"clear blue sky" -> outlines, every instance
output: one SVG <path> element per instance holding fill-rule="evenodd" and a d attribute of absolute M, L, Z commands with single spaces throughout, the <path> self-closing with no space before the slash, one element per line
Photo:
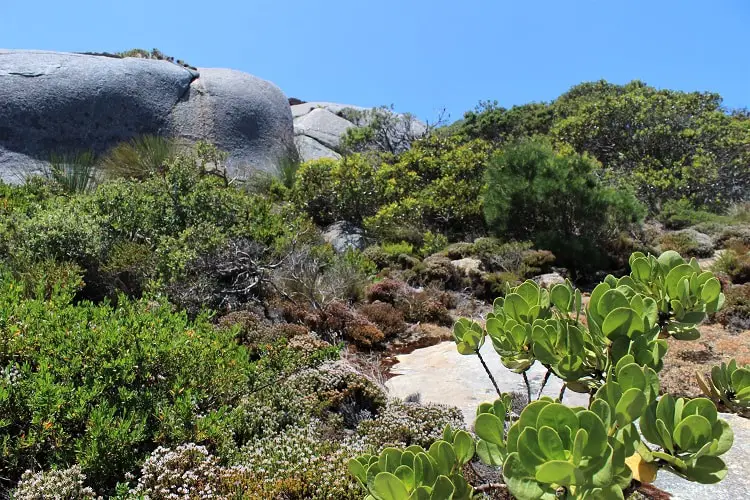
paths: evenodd
<path fill-rule="evenodd" d="M 658 87 L 685 90 L 711 90 L 723 94 L 727 107 L 750 107 L 750 3 L 746 0 L 552 0 L 546 1 L 466 0 L 460 1 L 370 0 L 178 0 L 0 0 L 0 47 L 76 51 L 118 51 L 136 47 L 154 48 L 198 66 L 240 69 L 277 83 L 287 95 L 309 100 L 326 100 L 368 106 L 393 103 L 398 111 L 410 111 L 427 120 L 445 106 L 453 120 L 484 99 L 497 99 L 503 106 L 552 99 L 576 83 L 603 78 L 620 84 L 636 78 Z"/>

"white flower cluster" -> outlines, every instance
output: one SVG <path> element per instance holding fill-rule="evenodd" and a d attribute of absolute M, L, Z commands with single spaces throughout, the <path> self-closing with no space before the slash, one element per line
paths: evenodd
<path fill-rule="evenodd" d="M 386 446 L 408 446 L 414 444 L 427 447 L 433 442 L 442 437 L 442 433 L 446 425 L 450 425 L 454 429 L 465 428 L 462 414 L 458 408 L 445 405 L 431 404 L 423 404 L 392 399 L 387 404 L 374 419 L 361 422 L 357 431 L 364 445 L 378 450 Z"/>
<path fill-rule="evenodd" d="M 22 374 L 18 367 L 14 365 L 6 365 L 0 373 L 0 382 L 3 382 L 9 386 L 17 385 L 21 380 Z"/>
<path fill-rule="evenodd" d="M 136 487 L 128 492 L 134 496 L 141 496 L 151 499 L 173 499 L 218 498 L 223 469 L 219 464 L 217 458 L 211 455 L 205 447 L 191 443 L 187 443 L 172 449 L 161 447 L 157 448 L 142 465 L 141 474 Z"/>
<path fill-rule="evenodd" d="M 94 490 L 84 485 L 86 477 L 82 472 L 80 465 L 75 465 L 69 468 L 35 473 L 28 470 L 24 472 L 12 496 L 16 500 L 33 500 L 44 499 L 57 500 L 102 498 L 96 496 Z"/>
<path fill-rule="evenodd" d="M 310 499 L 336 499 L 357 497 L 361 489 L 348 472 L 347 463 L 350 458 L 366 451 L 361 443 L 350 438 L 339 441 L 321 435 L 323 427 L 318 420 L 313 419 L 307 426 L 291 428 L 271 439 L 258 440 L 248 444 L 242 450 L 244 468 L 255 477 L 269 484 L 288 478 L 298 478 L 303 481 L 315 481 L 315 490 L 308 492 Z"/>

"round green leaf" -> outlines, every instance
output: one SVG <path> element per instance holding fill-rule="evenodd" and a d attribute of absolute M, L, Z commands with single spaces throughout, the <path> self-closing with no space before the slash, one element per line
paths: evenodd
<path fill-rule="evenodd" d="M 691 480 L 704 484 L 713 484 L 723 480 L 727 473 L 727 468 L 725 463 L 720 458 L 713 456 L 702 456 L 692 464 L 688 462 L 688 467 L 685 475 Z"/>
<path fill-rule="evenodd" d="M 676 426 L 673 434 L 675 443 L 683 451 L 698 451 L 704 444 L 712 439 L 712 428 L 710 422 L 704 417 L 700 415 L 690 415 L 685 418 Z"/>
<path fill-rule="evenodd" d="M 409 494 L 405 486 L 394 474 L 387 472 L 380 472 L 375 478 L 370 488 L 371 494 L 378 500 L 408 500 Z"/>
<path fill-rule="evenodd" d="M 475 421 L 475 433 L 482 439 L 499 446 L 504 446 L 504 422 L 494 415 L 489 413 L 485 413 L 478 415 Z"/>
<path fill-rule="evenodd" d="M 622 395 L 615 408 L 615 417 L 620 428 L 638 419 L 643 413 L 647 405 L 647 401 L 642 389 L 632 388 L 625 391 Z"/>
<path fill-rule="evenodd" d="M 576 483 L 576 467 L 570 462 L 558 460 L 554 460 L 545 463 L 538 467 L 535 477 L 537 481 L 550 484 L 552 483 L 567 486 Z"/>

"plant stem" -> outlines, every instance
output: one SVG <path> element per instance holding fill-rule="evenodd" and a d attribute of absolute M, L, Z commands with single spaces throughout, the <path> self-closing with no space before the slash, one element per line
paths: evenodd
<path fill-rule="evenodd" d="M 559 399 L 562 404 L 563 399 L 566 389 L 567 385 L 565 384 L 564 383 L 559 394 Z"/>
<path fill-rule="evenodd" d="M 552 373 L 552 372 L 551 368 L 548 368 L 542 381 L 542 383 L 538 393 L 537 400 L 541 398 L 543 391 Z"/>
<path fill-rule="evenodd" d="M 498 396 L 502 396 L 502 394 L 493 376 L 478 350 L 477 349 L 476 353 L 485 371 L 493 385 L 498 395 Z"/>
<path fill-rule="evenodd" d="M 531 402 L 531 388 L 530 383 L 525 370 L 522 374 L 527 391 L 527 403 L 530 404 Z"/>

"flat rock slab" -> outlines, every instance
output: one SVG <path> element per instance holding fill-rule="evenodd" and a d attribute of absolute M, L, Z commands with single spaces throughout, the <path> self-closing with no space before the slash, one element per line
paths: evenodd
<path fill-rule="evenodd" d="M 402 398 L 414 393 L 421 393 L 421 401 L 448 404 L 460 408 L 468 425 L 473 424 L 477 408 L 483 401 L 495 401 L 497 394 L 476 355 L 462 355 L 457 352 L 455 343 L 451 341 L 416 350 L 409 354 L 397 356 L 398 363 L 393 366 L 390 371 L 395 376 L 387 381 L 386 386 L 392 395 Z M 518 392 L 525 395 L 526 391 L 522 376 L 509 370 L 502 365 L 490 342 L 486 342 L 480 351 L 495 379 L 501 392 Z M 546 370 L 537 362 L 527 373 L 532 389 L 532 398 L 536 398 Z M 553 375 L 548 382 L 543 394 L 552 397 L 558 397 L 563 382 Z M 588 396 L 566 391 L 563 402 L 571 405 L 587 406 Z"/>

